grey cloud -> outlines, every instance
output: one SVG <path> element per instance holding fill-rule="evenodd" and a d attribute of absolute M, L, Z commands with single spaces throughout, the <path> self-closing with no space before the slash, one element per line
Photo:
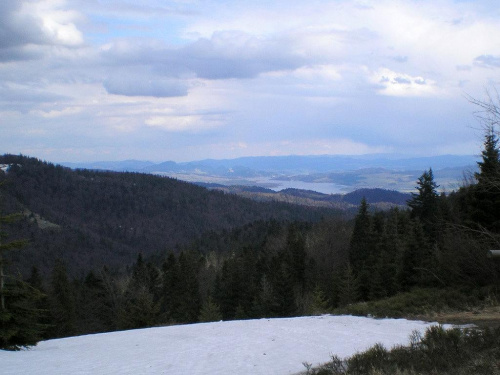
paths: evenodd
<path fill-rule="evenodd" d="M 179 60 L 188 67 L 200 78 L 213 79 L 240 78 L 252 78 L 261 73 L 272 71 L 298 68 L 304 63 L 303 59 L 293 55 L 280 47 L 277 43 L 273 43 L 255 46 L 245 45 L 240 46 L 228 45 L 218 45 L 212 40 L 203 39 L 179 52 Z"/>
<path fill-rule="evenodd" d="M 400 63 L 404 63 L 408 62 L 408 56 L 396 56 L 392 58 L 394 59 L 393 60 Z"/>
<path fill-rule="evenodd" d="M 427 83 L 425 79 L 416 79 L 414 82 L 419 85 L 426 85 Z"/>
<path fill-rule="evenodd" d="M 104 15 L 118 19 L 122 19 L 126 17 L 140 18 L 141 17 L 147 18 L 154 17 L 164 17 L 173 15 L 186 16 L 198 15 L 202 12 L 199 10 L 193 10 L 190 2 L 185 3 L 182 1 L 178 2 L 174 1 L 167 2 L 163 1 L 158 1 L 151 4 L 147 1 L 131 3 L 122 1 L 108 2 L 89 0 L 72 0 L 73 3 L 77 3 L 79 9 L 84 9 L 91 13 L 96 13 L 100 15 Z"/>
<path fill-rule="evenodd" d="M 132 77 L 124 75 L 126 76 L 114 76 L 106 80 L 103 84 L 107 92 L 111 94 L 129 96 L 169 97 L 186 96 L 188 92 L 187 83 L 177 80 L 153 77 L 135 76 Z"/>
<path fill-rule="evenodd" d="M 211 79 L 252 78 L 261 73 L 272 71 L 298 68 L 305 63 L 305 59 L 291 53 L 285 41 L 273 40 L 259 40 L 238 32 L 221 32 L 216 34 L 210 39 L 202 38 L 185 47 L 175 49 L 152 43 L 146 43 L 135 45 L 125 41 L 116 42 L 109 50 L 102 52 L 102 57 L 111 65 L 123 66 L 128 65 L 130 69 L 142 69 L 146 67 L 161 76 L 176 77 L 196 76 L 200 78 Z"/>
<path fill-rule="evenodd" d="M 32 49 L 27 47 L 38 46 L 65 45 L 65 42 L 58 41 L 54 37 L 47 34 L 43 27 L 41 19 L 36 17 L 36 15 L 29 14 L 22 10 L 24 4 L 30 5 L 31 0 L 0 0 L 0 62 L 11 61 L 28 60 L 40 57 L 42 53 L 34 53 Z"/>
<path fill-rule="evenodd" d="M 24 45 L 32 43 L 39 44 L 44 42 L 41 26 L 36 20 L 28 16 L 21 17 L 18 13 L 22 5 L 22 1 L 16 0 L 3 0 L 0 3 L 0 49 Z"/>
<path fill-rule="evenodd" d="M 477 57 L 474 59 L 474 64 L 481 67 L 490 68 L 499 68 L 500 66 L 500 56 L 486 55 L 482 55 Z"/>
<path fill-rule="evenodd" d="M 28 87 L 22 88 L 13 88 L 6 86 L 0 86 L 0 107 L 6 108 L 22 112 L 27 112 L 41 104 L 59 102 L 69 100 L 66 96 L 49 93 Z"/>
<path fill-rule="evenodd" d="M 26 60 L 31 60 L 36 59 L 41 57 L 42 55 L 40 51 L 36 51 L 32 49 L 28 49 L 23 47 L 15 47 L 1 48 L 0 46 L 0 62 L 6 62 Z"/>
<path fill-rule="evenodd" d="M 396 77 L 395 79 L 394 77 L 394 82 L 398 83 L 399 84 L 411 84 L 411 80 L 408 79 L 403 77 Z"/>

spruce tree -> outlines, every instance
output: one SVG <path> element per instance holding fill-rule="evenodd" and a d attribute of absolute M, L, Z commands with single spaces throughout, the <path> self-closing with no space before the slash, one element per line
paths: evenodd
<path fill-rule="evenodd" d="M 482 161 L 478 162 L 479 172 L 474 174 L 478 184 L 473 187 L 472 212 L 472 219 L 483 228 L 496 232 L 500 232 L 500 152 L 498 144 L 498 138 L 492 125 L 487 130 L 484 142 L 484 148 L 482 152 Z"/>
<path fill-rule="evenodd" d="M 384 234 L 381 242 L 379 260 L 377 266 L 377 270 L 382 278 L 383 288 L 388 296 L 394 295 L 398 289 L 397 274 L 400 262 L 402 242 L 402 237 L 405 235 L 401 235 L 400 232 L 404 226 L 402 222 L 404 222 L 403 216 L 406 214 L 400 211 L 396 208 L 391 210 L 387 213 L 387 217 Z"/>
<path fill-rule="evenodd" d="M 353 270 L 349 262 L 344 269 L 341 276 L 340 280 L 339 291 L 339 306 L 345 306 L 351 304 L 359 300 L 359 290 L 357 281 L 354 275 Z"/>
<path fill-rule="evenodd" d="M 271 317 L 276 316 L 275 311 L 277 310 L 278 302 L 276 298 L 276 294 L 273 285 L 270 281 L 268 277 L 264 274 L 261 278 L 260 283 L 260 287 L 256 296 L 253 303 L 252 315 L 256 317 Z"/>
<path fill-rule="evenodd" d="M 433 282 L 435 262 L 433 262 L 433 253 L 422 225 L 419 220 L 414 220 L 412 223 L 402 258 L 399 276 L 399 282 L 403 291 L 408 291 L 413 287 L 419 285 L 428 285 Z"/>
<path fill-rule="evenodd" d="M 162 264 L 160 307 L 161 320 L 164 322 L 169 322 L 174 320 L 174 312 L 178 302 L 178 286 L 180 278 L 180 272 L 177 260 L 173 253 L 169 253 L 167 260 Z"/>
<path fill-rule="evenodd" d="M 305 282 L 306 260 L 307 256 L 305 248 L 305 242 L 303 237 L 295 225 L 290 225 L 287 238 L 287 260 L 293 282 L 303 287 L 305 286 Z"/>
<path fill-rule="evenodd" d="M 22 217 L 18 214 L 0 215 L 0 349 L 9 349 L 14 350 L 35 345 L 41 339 L 45 326 L 40 323 L 42 312 L 37 305 L 43 296 L 41 292 L 24 281 L 19 277 L 14 277 L 5 273 L 5 252 L 22 248 L 27 242 L 23 240 L 6 241 L 7 234 L 2 229 L 2 225 L 12 223 Z"/>
<path fill-rule="evenodd" d="M 120 317 L 120 328 L 125 329 L 131 329 L 149 327 L 154 325 L 157 320 L 159 309 L 158 304 L 154 302 L 153 295 L 147 289 L 145 285 L 136 285 L 127 290 L 124 308 Z"/>
<path fill-rule="evenodd" d="M 411 214 L 412 218 L 418 218 L 423 223 L 425 231 L 433 238 L 436 228 L 436 224 L 438 220 L 438 209 L 439 205 L 437 189 L 439 187 L 434 180 L 432 168 L 424 172 L 418 179 L 416 188 L 418 193 L 412 193 L 412 198 L 407 202 L 408 206 L 412 208 L 412 212 Z"/>
<path fill-rule="evenodd" d="M 372 249 L 371 234 L 371 224 L 372 218 L 368 211 L 369 207 L 364 196 L 361 201 L 357 216 L 356 216 L 350 244 L 349 259 L 351 265 L 354 273 L 356 274 L 360 273 L 368 261 Z"/>
<path fill-rule="evenodd" d="M 198 275 L 200 266 L 199 255 L 193 252 L 181 252 L 178 259 L 179 267 L 179 276 L 176 294 L 177 296 L 173 315 L 174 321 L 181 323 L 190 323 L 197 322 L 201 307 L 201 301 L 199 289 Z"/>
<path fill-rule="evenodd" d="M 155 278 L 155 274 L 151 271 L 152 267 L 145 263 L 141 254 L 139 253 L 137 260 L 133 268 L 132 275 L 127 287 L 125 294 L 125 300 L 123 309 L 120 318 L 120 328 L 127 329 L 141 328 L 154 325 L 157 321 L 160 308 L 159 303 L 155 301 L 151 279 Z"/>
<path fill-rule="evenodd" d="M 387 296 L 387 291 L 385 287 L 384 280 L 385 275 L 382 274 L 383 270 L 383 264 L 381 260 L 378 265 L 373 268 L 370 279 L 370 288 L 368 296 L 368 300 L 375 300 L 380 299 Z"/>
<path fill-rule="evenodd" d="M 112 329 L 116 319 L 113 315 L 112 304 L 110 303 L 103 279 L 92 271 L 90 271 L 85 278 L 83 282 L 78 284 L 79 288 L 77 295 L 78 296 L 77 303 L 78 308 L 76 310 L 78 325 L 78 332 L 90 333 L 107 331 Z"/>
<path fill-rule="evenodd" d="M 280 267 L 275 274 L 274 277 L 273 289 L 275 293 L 274 299 L 276 302 L 276 307 L 275 314 L 279 317 L 286 317 L 294 315 L 297 310 L 295 299 L 293 277 L 290 271 L 289 267 L 286 263 L 282 263 Z"/>
<path fill-rule="evenodd" d="M 500 179 L 500 152 L 498 146 L 498 138 L 492 125 L 486 131 L 484 143 L 483 142 L 484 148 L 481 153 L 482 157 L 482 161 L 476 163 L 479 165 L 480 173 L 475 172 L 475 177 L 478 181 L 478 185 L 482 185 L 486 190 L 500 184 L 499 177 Z"/>
<path fill-rule="evenodd" d="M 208 322 L 221 321 L 222 319 L 222 314 L 220 310 L 220 307 L 215 303 L 211 297 L 212 296 L 209 296 L 202 306 L 199 318 L 199 322 Z"/>
<path fill-rule="evenodd" d="M 44 311 L 38 305 L 44 296 L 41 292 L 19 278 L 8 281 L 4 291 L 6 295 L 5 303 L 6 307 L 0 310 L 0 349 L 17 350 L 26 347 L 34 346 L 41 340 L 47 325 L 42 322 Z"/>
<path fill-rule="evenodd" d="M 51 277 L 51 290 L 49 295 L 50 299 L 50 309 L 52 325 L 49 332 L 51 337 L 64 337 L 76 334 L 76 310 L 75 295 L 73 286 L 68 278 L 66 266 L 61 260 L 56 260 Z"/>
<path fill-rule="evenodd" d="M 316 286 L 312 293 L 311 298 L 310 304 L 308 307 L 308 314 L 314 315 L 318 315 L 327 313 L 329 308 L 328 301 L 325 294 L 319 285 Z"/>

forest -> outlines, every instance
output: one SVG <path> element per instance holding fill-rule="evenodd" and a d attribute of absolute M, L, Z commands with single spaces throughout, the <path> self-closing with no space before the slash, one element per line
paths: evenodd
<path fill-rule="evenodd" d="M 89 170 L 73 170 L 25 156 L 5 155 L 0 157 L 0 164 L 10 165 L 8 172 L 0 177 L 5 180 L 2 190 L 3 209 L 6 213 L 19 212 L 24 214 L 13 230 L 18 235 L 30 241 L 22 253 L 13 253 L 13 260 L 24 276 L 34 264 L 44 275 L 53 268 L 54 258 L 59 258 L 66 263 L 71 276 L 82 276 L 89 271 L 105 266 L 116 268 L 132 264 L 140 251 L 145 256 L 171 249 L 177 252 L 176 247 L 187 243 L 207 232 L 227 230 L 256 221 L 272 219 L 290 221 L 298 220 L 313 221 L 336 213 L 332 209 L 308 208 L 277 202 L 265 204 L 216 191 L 210 192 L 198 186 L 173 179 L 138 173 L 101 172 Z"/>
<path fill-rule="evenodd" d="M 1 173 L 2 233 L 0 246 L 1 348 L 16 349 L 34 344 L 41 339 L 153 326 L 206 321 L 296 316 L 329 312 L 361 302 L 375 301 L 405 293 L 426 290 L 434 294 L 444 290 L 451 296 L 449 304 L 457 304 L 464 295 L 472 302 L 500 298 L 500 263 L 487 258 L 488 250 L 498 248 L 500 231 L 500 151 L 495 127 L 485 127 L 479 172 L 464 181 L 460 188 L 448 194 L 440 194 L 431 169 L 423 171 L 405 208 L 375 209 L 362 197 L 356 213 L 271 202 L 257 202 L 170 179 L 140 174 L 72 170 L 23 156 L 3 155 L 0 162 L 10 167 Z"/>

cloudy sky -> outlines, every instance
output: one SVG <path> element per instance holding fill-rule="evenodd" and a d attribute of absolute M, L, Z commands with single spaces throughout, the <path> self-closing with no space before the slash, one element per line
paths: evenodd
<path fill-rule="evenodd" d="M 55 162 L 135 159 L 157 161 L 186 161 L 207 158 L 228 158 L 259 155 L 392 153 L 410 155 L 471 154 L 479 152 L 482 138 L 473 115 L 475 109 L 464 96 L 485 99 L 485 91 L 500 87 L 500 6 L 497 0 L 285 0 L 171 0 L 0 0 L 0 153 L 24 154 Z"/>

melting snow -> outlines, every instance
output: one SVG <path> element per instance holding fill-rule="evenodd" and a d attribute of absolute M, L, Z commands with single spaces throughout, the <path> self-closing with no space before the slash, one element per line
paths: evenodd
<path fill-rule="evenodd" d="M 17 352 L 0 351 L 0 371 L 3 375 L 14 374 L 73 374 L 121 374 L 192 374 L 225 374 L 294 374 L 305 370 L 303 362 L 318 364 L 327 362 L 333 353 L 343 358 L 368 348 L 376 343 L 381 343 L 387 348 L 400 344 L 407 344 L 412 330 L 423 332 L 433 323 L 400 319 L 377 319 L 348 316 L 325 316 L 220 322 L 173 326 L 98 334 L 43 341 L 34 348 Z"/>

